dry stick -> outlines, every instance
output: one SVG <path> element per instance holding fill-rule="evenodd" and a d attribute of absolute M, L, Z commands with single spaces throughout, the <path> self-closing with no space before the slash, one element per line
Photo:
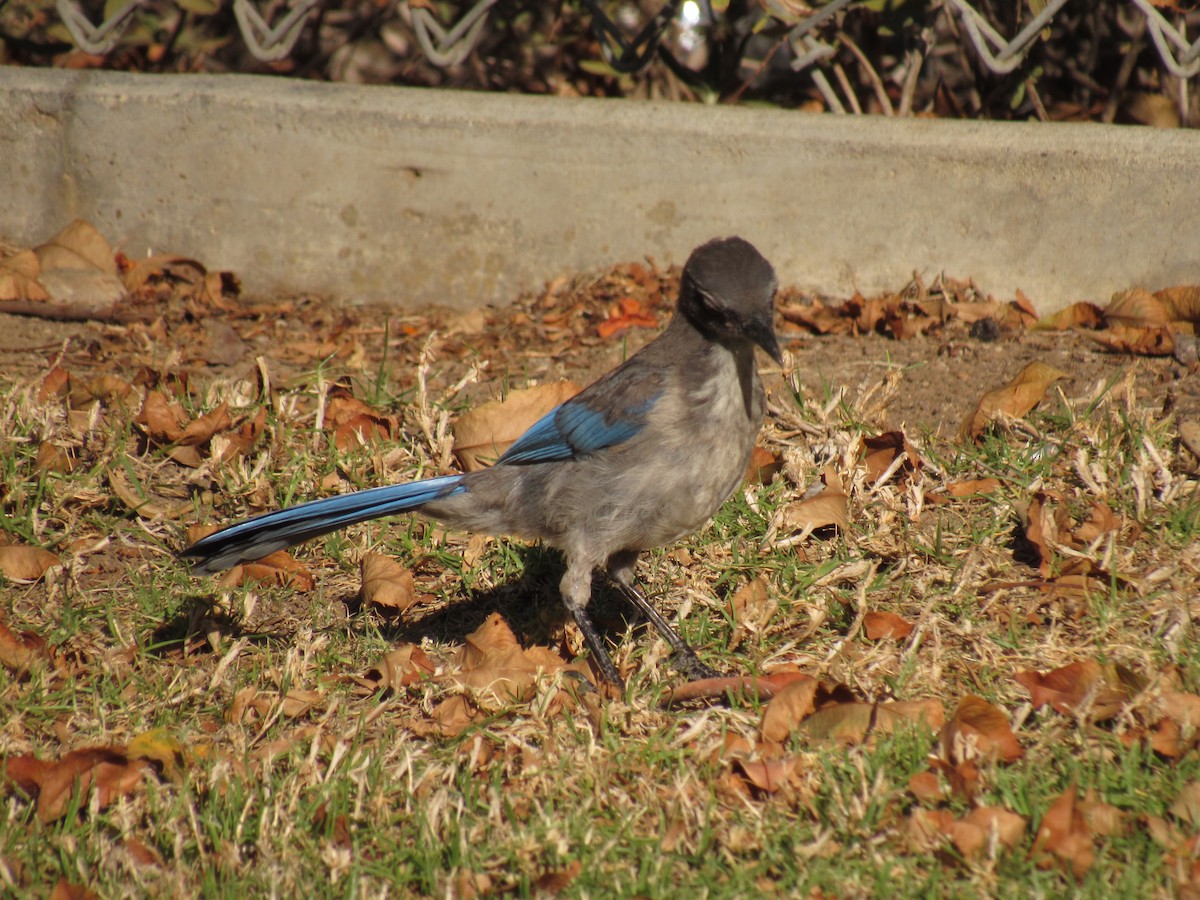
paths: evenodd
<path fill-rule="evenodd" d="M 856 43 L 846 32 L 840 30 L 836 33 L 838 40 L 852 53 L 859 63 L 873 87 L 877 101 L 887 116 L 895 116 L 895 110 L 887 93 L 882 78 L 866 56 Z"/>
<path fill-rule="evenodd" d="M 782 47 L 785 42 L 782 38 L 772 47 L 755 70 L 733 93 L 725 102 L 732 104 L 738 103 L 742 95 L 748 88 L 753 81 L 764 71 L 780 48 Z"/>
<path fill-rule="evenodd" d="M 906 52 L 908 69 L 906 73 L 902 89 L 898 114 L 902 116 L 908 116 L 912 114 L 913 108 L 913 101 L 926 54 L 923 50 L 914 49 Z"/>
<path fill-rule="evenodd" d="M 1135 70 L 1137 59 L 1144 45 L 1144 40 L 1146 21 L 1144 17 L 1138 17 L 1130 35 L 1130 43 L 1122 61 L 1120 68 L 1101 117 L 1101 121 L 1106 124 L 1111 124 L 1114 120 L 1119 107 L 1121 98 Z"/>
<path fill-rule="evenodd" d="M 156 314 L 151 310 L 139 310 L 126 308 L 120 303 L 101 306 L 71 305 L 42 301 L 27 301 L 12 300 L 0 302 L 0 313 L 5 313 L 57 321 L 94 321 L 121 324 L 152 321 Z"/>
<path fill-rule="evenodd" d="M 1025 85 L 1026 91 L 1040 121 L 1045 122 L 1050 121 L 1048 114 L 1041 100 L 1040 96 L 1032 79 L 1025 79 Z"/>
<path fill-rule="evenodd" d="M 843 93 L 846 97 L 854 114 L 860 116 L 863 114 L 862 108 L 845 71 L 840 63 L 835 63 L 833 68 L 838 81 Z"/>

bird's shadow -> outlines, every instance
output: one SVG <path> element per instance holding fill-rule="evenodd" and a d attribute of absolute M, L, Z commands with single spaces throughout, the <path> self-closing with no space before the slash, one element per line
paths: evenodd
<path fill-rule="evenodd" d="M 366 611 L 358 593 L 345 594 L 333 601 L 343 605 L 349 617 L 334 627 L 364 634 L 371 629 L 391 643 L 431 641 L 448 644 L 460 644 L 495 612 L 501 615 L 523 645 L 553 644 L 561 638 L 563 625 L 572 617 L 560 599 L 559 584 L 565 565 L 559 552 L 541 545 L 514 544 L 511 549 L 519 561 L 520 576 L 486 588 L 473 590 L 460 581 L 456 599 L 424 612 L 415 607 L 401 616 L 379 619 L 377 614 Z M 310 602 L 301 595 L 282 591 L 268 606 L 260 601 L 258 614 L 248 621 L 221 607 L 215 594 L 193 594 L 150 634 L 151 651 L 162 654 L 199 647 L 207 635 L 216 632 L 232 638 L 247 638 L 254 643 L 286 643 L 297 631 L 308 626 Z M 593 595 L 588 611 L 602 636 L 612 641 L 619 639 L 638 618 L 636 611 L 599 570 L 593 577 Z"/>
<path fill-rule="evenodd" d="M 459 598 L 436 609 L 403 619 L 397 617 L 378 630 L 388 641 L 418 643 L 426 639 L 439 643 L 460 644 L 495 612 L 503 618 L 524 646 L 554 643 L 561 638 L 563 625 L 571 620 L 571 615 L 562 602 L 559 583 L 565 570 L 565 564 L 559 552 L 541 545 L 514 545 L 511 549 L 520 561 L 521 575 L 490 587 L 472 590 L 460 583 Z M 613 640 L 619 638 L 638 618 L 636 612 L 598 570 L 593 577 L 593 595 L 588 611 L 603 637 Z M 361 601 L 355 596 L 345 599 L 352 615 L 360 611 Z"/>

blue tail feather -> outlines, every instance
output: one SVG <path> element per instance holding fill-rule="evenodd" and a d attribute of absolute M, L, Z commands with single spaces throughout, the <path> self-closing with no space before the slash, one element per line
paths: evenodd
<path fill-rule="evenodd" d="M 231 526 L 202 539 L 184 550 L 182 556 L 196 560 L 192 570 L 207 575 L 231 567 L 239 562 L 253 560 L 320 535 L 364 521 L 417 509 L 425 504 L 466 490 L 459 474 L 398 485 L 387 485 L 323 499 L 258 516 Z"/>

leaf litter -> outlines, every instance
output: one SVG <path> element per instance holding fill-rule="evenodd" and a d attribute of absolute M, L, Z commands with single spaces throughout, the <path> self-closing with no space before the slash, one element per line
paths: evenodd
<path fill-rule="evenodd" d="M 646 583 L 671 586 L 659 604 L 698 630 L 706 658 L 750 673 L 678 684 L 658 642 L 620 640 L 615 659 L 634 684 L 632 697 L 614 698 L 598 686 L 536 557 L 417 522 L 362 526 L 347 537 L 236 567 L 204 587 L 183 579 L 170 553 L 214 525 L 315 495 L 487 464 L 539 416 L 652 337 L 669 316 L 679 274 L 646 261 L 555 283 L 509 307 L 463 312 L 344 309 L 312 297 L 249 303 L 239 297 L 236 277 L 179 256 L 124 261 L 85 223 L 75 223 L 44 246 L 0 259 L 0 306 L 27 316 L 11 320 L 3 415 L 9 457 L 0 559 L 6 614 L 0 635 L 7 704 L 37 690 L 83 689 L 134 667 L 154 685 L 123 707 L 88 693 L 69 727 L 28 712 L 4 733 L 5 776 L 16 807 L 45 822 L 107 814 L 192 781 L 199 810 L 262 765 L 303 793 L 311 764 L 356 786 L 346 754 L 394 769 L 401 809 L 443 810 L 457 772 L 501 771 L 505 801 L 528 812 L 541 796 L 582 802 L 577 779 L 605 783 L 596 803 L 652 836 L 659 826 L 644 816 L 672 779 L 685 783 L 669 846 L 695 846 L 698 808 L 732 860 L 748 867 L 774 814 L 818 819 L 810 862 L 849 853 L 862 827 L 896 859 L 940 860 L 957 879 L 973 880 L 1008 853 L 1076 882 L 1099 866 L 1112 842 L 1142 835 L 1168 857 L 1158 882 L 1183 890 L 1196 882 L 1196 815 L 1186 786 L 1147 808 L 1094 772 L 1054 767 L 1062 735 L 1104 753 L 1135 752 L 1194 781 L 1200 719 L 1199 674 L 1187 651 L 1198 557 L 1193 539 L 1200 393 L 1186 350 L 1197 314 L 1196 288 L 1133 292 L 1038 319 L 1027 297 L 997 303 L 968 282 L 916 279 L 896 294 L 837 302 L 785 289 L 780 299 L 782 335 L 796 368 L 765 370 L 771 410 L 733 533 L 726 523 L 651 558 Z M 522 842 L 485 844 L 424 891 L 564 890 L 595 876 L 579 855 L 521 854 L 515 870 L 498 864 Z M 871 824 L 813 813 L 840 795 L 827 767 L 836 759 L 849 779 L 870 757 L 903 740 L 918 740 L 926 759 L 861 787 L 883 813 Z M 322 807 L 314 821 L 333 831 L 327 863 L 384 852 L 365 826 L 374 814 Z M 652 742 L 664 727 L 688 764 L 670 776 L 594 743 L 615 727 L 625 748 Z M 224 851 L 203 840 L 181 855 L 147 829 L 125 838 L 153 872 Z M 60 628 L 65 593 L 110 603 L 106 630 Z M 132 573 L 157 587 L 161 610 L 105 598 Z M 1002 786 L 1027 769 L 1038 782 L 1031 804 L 1014 804 Z M 619 856 L 590 857 L 614 884 L 629 883 Z M 632 620 L 601 609 L 599 619 L 618 640 Z M 94 876 L 113 884 L 121 871 L 102 863 Z M 24 868 L 25 886 L 53 884 Z"/>

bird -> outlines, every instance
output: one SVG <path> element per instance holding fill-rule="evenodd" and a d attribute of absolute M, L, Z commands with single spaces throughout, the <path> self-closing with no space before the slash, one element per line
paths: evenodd
<path fill-rule="evenodd" d="M 577 624 L 600 678 L 621 689 L 624 683 L 588 612 L 595 572 L 604 571 L 618 590 L 659 631 L 672 650 L 676 668 L 693 679 L 716 675 L 660 614 L 635 584 L 634 567 L 642 551 L 675 543 L 703 526 L 742 482 L 764 417 L 765 393 L 754 356 L 758 346 L 782 367 L 784 358 L 773 326 L 777 280 L 773 267 L 751 243 L 740 237 L 712 239 L 693 250 L 682 271 L 676 308 L 666 328 L 638 352 L 538 420 L 486 469 L 351 492 L 256 516 L 209 535 L 181 551 L 197 574 L 211 574 L 362 521 L 414 511 L 456 529 L 519 537 L 557 548 L 566 563 L 560 586 L 561 599 Z"/>

